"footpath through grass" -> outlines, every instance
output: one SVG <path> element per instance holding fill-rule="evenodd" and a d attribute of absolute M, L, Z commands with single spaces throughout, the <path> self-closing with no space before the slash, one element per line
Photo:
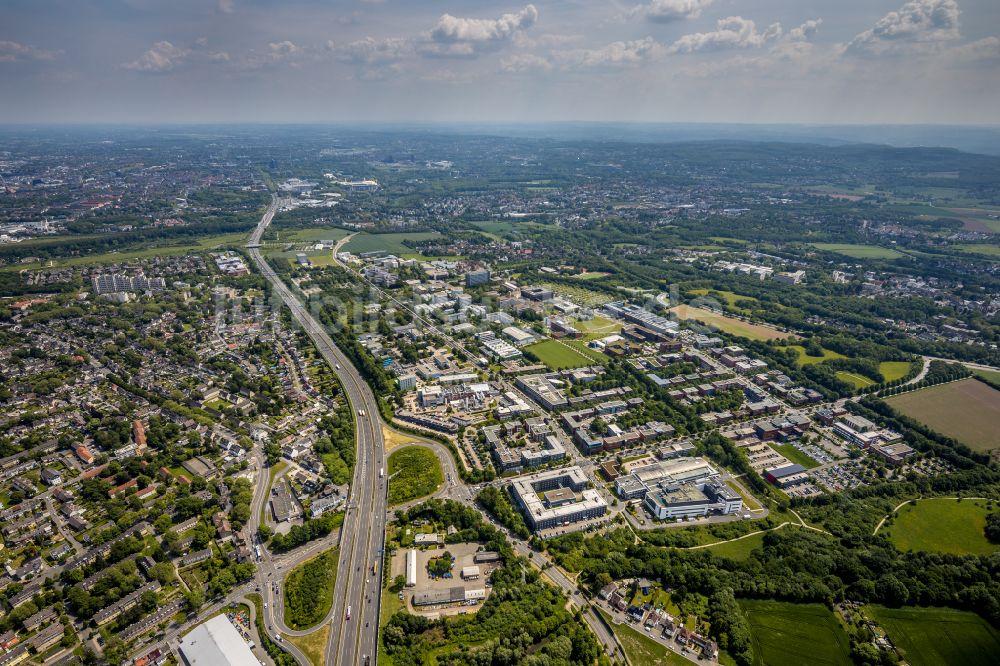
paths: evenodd
<path fill-rule="evenodd" d="M 959 555 L 983 555 L 992 553 L 1000 549 L 1000 545 L 990 543 L 985 536 L 986 515 L 991 511 L 984 500 L 922 499 L 904 506 L 895 514 L 891 525 L 886 528 L 890 539 L 896 547 L 903 551 L 913 550 L 938 552 Z"/>
<path fill-rule="evenodd" d="M 326 617 L 332 606 L 334 588 L 337 575 L 339 548 L 335 547 L 303 563 L 290 572 L 283 583 L 284 593 L 284 618 L 288 627 L 295 630 L 302 630 L 316 625 Z"/>
<path fill-rule="evenodd" d="M 942 608 L 905 608 L 895 609 L 873 606 L 868 609 L 912 666 L 991 666 L 996 663 L 1000 654 L 1000 632 L 990 626 L 985 620 L 974 613 Z"/>
<path fill-rule="evenodd" d="M 751 625 L 753 639 L 754 663 L 759 666 L 798 666 L 805 663 L 814 666 L 850 666 L 848 637 L 830 610 L 821 604 L 800 604 L 771 601 L 756 601 L 740 600 L 740 605 L 744 610 Z"/>
<path fill-rule="evenodd" d="M 434 451 L 426 447 L 417 445 L 408 445 L 393 451 L 388 460 L 389 488 L 389 501 L 391 505 L 407 502 L 434 493 L 443 483 L 443 474 L 440 463 Z"/>

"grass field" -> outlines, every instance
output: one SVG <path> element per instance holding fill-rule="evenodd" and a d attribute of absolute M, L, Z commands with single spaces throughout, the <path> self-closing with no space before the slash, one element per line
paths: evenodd
<path fill-rule="evenodd" d="M 978 554 L 989 554 L 997 551 L 1000 547 L 987 541 L 984 534 L 986 516 L 990 511 L 983 500 L 920 499 L 916 504 L 907 504 L 897 511 L 893 522 L 887 529 L 887 534 L 895 546 L 903 551 L 914 550 L 939 552 L 959 555 Z"/>
<path fill-rule="evenodd" d="M 796 361 L 799 367 L 819 363 L 833 359 L 845 358 L 845 356 L 837 352 L 823 348 L 823 356 L 817 357 L 807 355 L 804 347 L 799 345 L 791 345 L 783 348 L 792 350 L 797 353 L 798 357 Z"/>
<path fill-rule="evenodd" d="M 848 638 L 830 610 L 819 604 L 799 604 L 769 601 L 739 601 L 751 624 L 755 664 L 761 666 L 797 666 L 804 663 L 813 666 L 847 666 L 851 664 Z"/>
<path fill-rule="evenodd" d="M 327 643 L 329 638 L 330 624 L 325 624 L 313 632 L 304 636 L 294 636 L 284 635 L 284 639 L 298 647 L 306 656 L 310 661 L 313 666 L 322 666 L 325 662 L 325 654 Z"/>
<path fill-rule="evenodd" d="M 334 547 L 301 564 L 290 571 L 283 582 L 284 618 L 289 628 L 297 630 L 313 627 L 326 617 L 332 606 L 334 585 L 336 580 L 339 548 Z"/>
<path fill-rule="evenodd" d="M 748 313 L 746 309 L 737 306 L 736 302 L 740 300 L 746 300 L 758 302 L 756 298 L 745 296 L 729 291 L 721 290 L 697 289 L 688 292 L 694 296 L 716 298 L 720 297 L 724 300 L 726 305 L 732 310 L 743 313 Z"/>
<path fill-rule="evenodd" d="M 730 541 L 707 547 L 706 550 L 717 556 L 724 557 L 735 560 L 744 560 L 748 558 L 753 550 L 762 548 L 763 544 L 764 534 L 762 533 L 732 541 Z"/>
<path fill-rule="evenodd" d="M 622 645 L 630 663 L 635 665 L 650 666 L 689 666 L 691 662 L 654 640 L 626 625 L 612 625 L 615 633 Z M 609 622 L 610 618 L 604 611 L 600 611 Z"/>
<path fill-rule="evenodd" d="M 397 504 L 410 501 L 434 493 L 443 483 L 443 474 L 440 463 L 433 450 L 419 445 L 409 445 L 396 450 L 388 457 L 389 491 L 389 504 Z"/>
<path fill-rule="evenodd" d="M 315 226 L 306 228 L 277 230 L 278 239 L 276 242 L 283 243 L 306 242 L 317 242 L 321 240 L 329 240 L 338 241 L 353 232 L 338 227 L 326 226 Z"/>
<path fill-rule="evenodd" d="M 964 253 L 981 255 L 996 258 L 1000 258 L 1000 245 L 994 244 L 956 244 L 951 247 Z"/>
<path fill-rule="evenodd" d="M 172 256 L 212 250 L 217 248 L 242 247 L 246 242 L 247 234 L 236 233 L 234 234 L 221 234 L 183 240 L 172 244 L 154 244 L 113 252 L 69 257 L 26 264 L 14 264 L 0 268 L 3 271 L 7 271 L 48 267 L 58 268 L 85 265 L 99 265 L 157 256 Z"/>
<path fill-rule="evenodd" d="M 711 311 L 682 304 L 670 309 L 681 320 L 696 320 L 730 334 L 744 337 L 754 340 L 786 339 L 792 334 L 765 326 L 746 322 Z"/>
<path fill-rule="evenodd" d="M 581 273 L 573 275 L 573 279 L 582 280 L 584 281 L 601 279 L 610 275 L 611 274 L 607 272 L 597 271 L 588 271 L 590 272 Z"/>
<path fill-rule="evenodd" d="M 863 375 L 846 371 L 835 371 L 835 377 L 851 385 L 857 390 L 859 390 L 876 383 L 874 381 Z"/>
<path fill-rule="evenodd" d="M 977 369 L 971 371 L 976 375 L 994 382 L 995 383 L 1000 383 L 1000 371 L 994 371 Z"/>
<path fill-rule="evenodd" d="M 404 253 L 413 252 L 413 248 L 403 245 L 404 240 L 419 241 L 440 238 L 441 234 L 437 232 L 419 232 L 405 233 L 371 234 L 364 232 L 356 234 L 341 250 L 357 254 L 375 251 L 383 251 L 387 253 L 400 255 Z"/>
<path fill-rule="evenodd" d="M 524 348 L 538 357 L 540 361 L 553 370 L 582 367 L 595 364 L 595 352 L 588 350 L 590 355 L 562 341 L 549 339 L 530 345 Z"/>
<path fill-rule="evenodd" d="M 773 444 L 772 442 L 771 447 L 792 462 L 800 464 L 807 468 L 813 468 L 819 466 L 819 463 L 803 452 L 791 444 Z"/>
<path fill-rule="evenodd" d="M 989 666 L 997 663 L 997 658 L 1000 653 L 1000 633 L 979 616 L 970 612 L 939 608 L 908 608 L 894 609 L 870 606 L 870 612 L 904 654 L 905 659 L 913 666 L 959 665 L 964 666 Z"/>
<path fill-rule="evenodd" d="M 911 362 L 905 361 L 888 361 L 879 363 L 879 371 L 885 382 L 890 382 L 904 377 L 911 369 Z"/>
<path fill-rule="evenodd" d="M 896 250 L 879 246 L 858 244 L 814 243 L 814 247 L 826 251 L 833 252 L 854 258 L 861 259 L 894 259 L 904 256 L 904 254 Z"/>
<path fill-rule="evenodd" d="M 610 335 L 619 333 L 623 326 L 619 323 L 604 317 L 596 316 L 589 320 L 581 320 L 577 321 L 572 325 L 582 333 L 585 340 L 599 339 Z"/>
<path fill-rule="evenodd" d="M 979 451 L 987 451 L 1000 447 L 995 426 L 1000 422 L 1000 392 L 986 384 L 973 378 L 969 378 L 892 397 L 886 401 L 894 408 L 943 434 L 954 438 Z"/>

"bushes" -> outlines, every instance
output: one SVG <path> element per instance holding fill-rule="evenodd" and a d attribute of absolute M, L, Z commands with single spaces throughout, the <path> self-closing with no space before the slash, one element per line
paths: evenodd
<path fill-rule="evenodd" d="M 289 627 L 297 630 L 311 627 L 319 623 L 329 611 L 332 604 L 333 589 L 336 581 L 339 549 L 333 548 L 304 563 L 292 571 L 286 579 L 284 589 L 285 619 Z"/>
<path fill-rule="evenodd" d="M 717 591 L 709 600 L 711 629 L 721 648 L 729 652 L 740 666 L 750 666 L 753 662 L 752 640 L 750 624 L 737 603 L 732 589 L 727 587 Z"/>
<path fill-rule="evenodd" d="M 404 447 L 393 452 L 388 458 L 388 473 L 392 477 L 389 482 L 389 504 L 398 504 L 431 494 L 443 481 L 443 474 L 435 453 L 426 447 L 413 445 Z"/>
<path fill-rule="evenodd" d="M 505 490 L 492 486 L 488 486 L 481 491 L 477 497 L 477 502 L 496 518 L 500 522 L 506 526 L 523 539 L 527 539 L 531 534 L 521 514 L 515 510 Z"/>
<path fill-rule="evenodd" d="M 328 513 L 318 518 L 306 520 L 302 525 L 294 525 L 287 534 L 275 534 L 270 543 L 271 551 L 276 552 L 285 552 L 310 541 L 326 536 L 343 523 L 344 515 L 344 512 Z"/>

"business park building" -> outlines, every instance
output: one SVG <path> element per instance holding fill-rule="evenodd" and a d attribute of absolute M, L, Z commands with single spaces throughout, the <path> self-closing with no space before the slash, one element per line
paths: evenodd
<path fill-rule="evenodd" d="M 512 484 L 512 492 L 531 529 L 538 531 L 571 524 L 600 517 L 606 514 L 608 506 L 598 491 L 590 487 L 587 478 L 578 466 L 557 469 L 518 478 Z"/>

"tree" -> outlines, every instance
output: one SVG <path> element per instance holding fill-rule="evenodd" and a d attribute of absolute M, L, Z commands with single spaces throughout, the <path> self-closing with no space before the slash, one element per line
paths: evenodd
<path fill-rule="evenodd" d="M 185 593 L 185 608 L 190 613 L 196 613 L 204 603 L 204 594 L 200 588 L 195 587 Z"/>

